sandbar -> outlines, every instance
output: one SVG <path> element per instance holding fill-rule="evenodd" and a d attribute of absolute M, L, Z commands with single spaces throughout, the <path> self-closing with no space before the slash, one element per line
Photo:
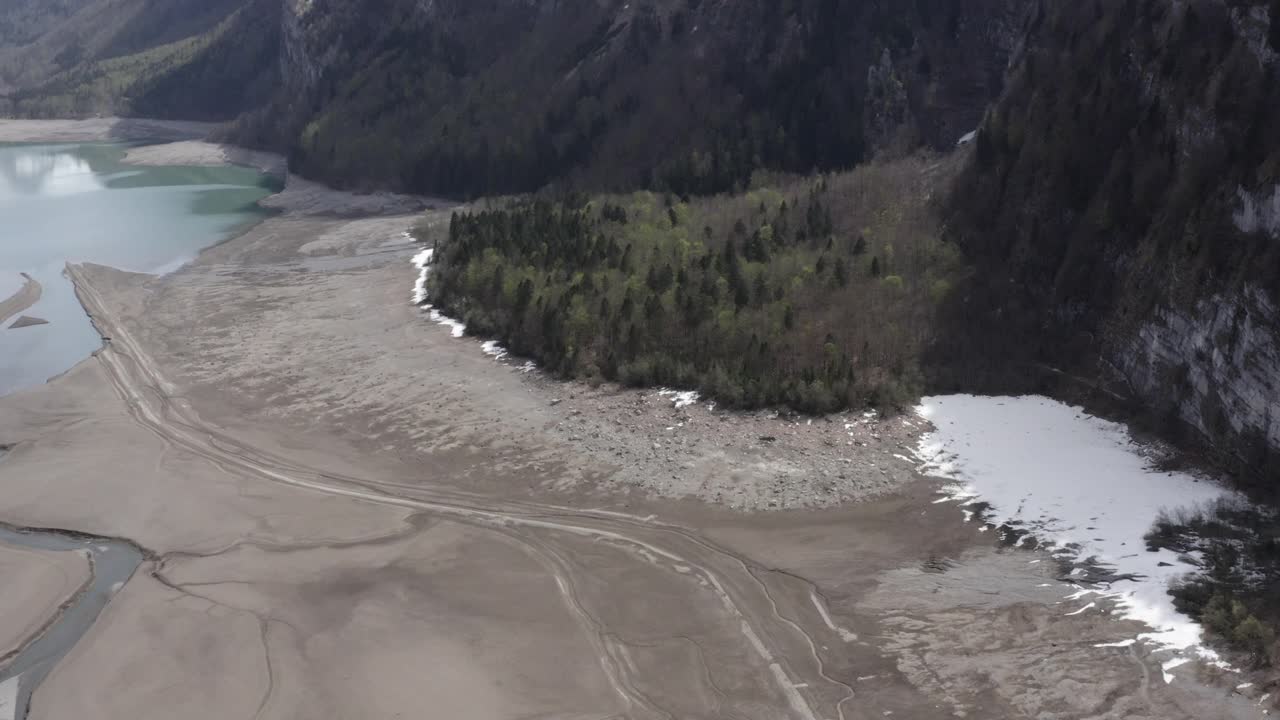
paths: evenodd
<path fill-rule="evenodd" d="M 0 301 L 0 325 L 4 324 L 8 319 L 29 308 L 37 302 L 42 295 L 42 287 L 40 283 L 25 273 L 20 273 L 24 279 L 24 285 L 15 293 L 6 299 Z"/>
<path fill-rule="evenodd" d="M 50 324 L 48 320 L 41 318 L 24 315 L 16 320 L 9 328 L 12 330 Z"/>
<path fill-rule="evenodd" d="M 237 165 L 255 168 L 264 173 L 283 178 L 287 175 L 287 164 L 285 158 L 277 153 L 247 149 L 232 145 L 196 140 L 146 145 L 129 149 L 126 153 L 125 162 L 136 165 L 168 166 L 173 165 L 200 166 L 214 166 Z"/>

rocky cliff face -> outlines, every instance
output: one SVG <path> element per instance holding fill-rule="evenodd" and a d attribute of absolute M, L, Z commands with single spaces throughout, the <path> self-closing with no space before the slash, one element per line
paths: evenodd
<path fill-rule="evenodd" d="M 1209 443 L 1261 475 L 1280 451 L 1280 319 L 1276 310 L 1280 299 L 1280 141 L 1272 130 L 1280 124 L 1277 48 L 1280 43 L 1280 3 L 1263 0 L 1190 0 L 1182 2 L 1099 0 L 1086 3 L 1042 3 L 1032 14 L 1024 52 L 1017 57 L 1005 96 L 992 108 L 975 142 L 973 158 L 950 203 L 953 234 L 983 267 L 967 297 L 978 323 L 1000 327 L 1009 339 L 968 345 L 971 357 L 985 353 L 1016 358 L 1019 365 L 1052 365 L 1103 380 L 1160 413 L 1189 424 Z"/>
<path fill-rule="evenodd" d="M 1120 338 L 1111 354 L 1127 382 L 1148 402 L 1163 404 L 1209 439 L 1233 441 L 1246 458 L 1256 459 L 1269 448 L 1280 447 L 1280 320 L 1280 313 L 1262 289 L 1250 287 L 1237 294 L 1206 297 L 1187 310 L 1160 306 L 1149 321 L 1128 338 Z"/>
<path fill-rule="evenodd" d="M 304 17 L 312 6 L 311 0 L 282 0 L 281 5 L 281 73 L 283 81 L 282 93 L 293 97 L 306 96 L 314 92 L 322 70 L 333 63 L 333 57 L 336 47 L 312 49 L 308 44 L 303 24 Z"/>

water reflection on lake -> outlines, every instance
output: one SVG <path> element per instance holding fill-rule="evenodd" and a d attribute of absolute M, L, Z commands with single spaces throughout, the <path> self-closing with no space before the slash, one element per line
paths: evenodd
<path fill-rule="evenodd" d="M 171 271 L 204 248 L 238 232 L 265 216 L 256 203 L 276 189 L 275 181 L 247 168 L 139 167 L 123 164 L 124 146 L 114 144 L 0 145 L 0 301 L 21 287 L 20 272 L 26 272 L 44 286 L 43 298 L 23 314 L 48 320 L 50 324 L 11 330 L 15 317 L 0 324 L 0 396 L 41 382 L 72 367 L 101 344 L 61 273 L 66 262 L 92 262 L 138 272 Z"/>
<path fill-rule="evenodd" d="M 22 196 L 60 196 L 100 190 L 104 188 L 104 184 L 94 173 L 88 161 L 71 153 L 52 150 L 39 152 L 0 152 L 0 198 L 18 199 Z"/>

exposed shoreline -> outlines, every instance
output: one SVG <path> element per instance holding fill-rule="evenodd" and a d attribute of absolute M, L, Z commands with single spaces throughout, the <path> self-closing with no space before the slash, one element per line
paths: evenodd
<path fill-rule="evenodd" d="M 4 325 L 11 318 L 26 310 L 40 300 L 43 290 L 41 284 L 29 275 L 25 272 L 20 273 L 25 280 L 24 284 L 18 291 L 8 298 L 0 301 L 0 326 Z"/>
<path fill-rule="evenodd" d="M 130 118 L 94 118 L 81 120 L 40 120 L 0 119 L 0 142 L 11 143 L 68 143 L 114 141 L 135 142 L 169 142 L 207 138 L 219 125 L 211 123 L 184 121 L 171 121 Z"/>
<path fill-rule="evenodd" d="M 386 717 L 432 708 L 453 718 L 731 716 L 747 719 L 842 717 L 853 699 L 866 716 L 922 717 L 955 712 L 996 720 L 1072 709 L 1081 716 L 1252 717 L 1250 708 L 1197 685 L 1150 686 L 1160 664 L 1135 650 L 1097 648 L 1138 628 L 1098 612 L 1067 617 L 1058 605 L 1065 589 L 1036 552 L 1003 552 L 951 507 L 933 505 L 934 486 L 892 455 L 907 438 L 878 433 L 874 424 L 792 421 L 676 407 L 658 394 L 564 384 L 493 361 L 473 339 L 456 340 L 410 304 L 415 247 L 401 236 L 424 199 L 348 195 L 293 177 L 267 204 L 283 211 L 164 278 L 78 265 L 69 272 L 84 307 L 107 340 L 101 351 L 49 385 L 0 399 L 0 442 L 15 448 L 0 464 L 0 519 L 132 539 L 153 553 L 34 697 L 32 718 Z M 817 449 L 860 468 L 897 462 L 904 475 L 874 500 L 820 510 L 741 513 L 710 503 L 664 498 L 659 483 L 671 483 L 672 497 L 750 487 L 766 507 L 780 471 L 808 489 Z M 152 153 L 215 158 L 205 146 Z"/>
<path fill-rule="evenodd" d="M 246 149 L 237 146 L 198 140 L 185 140 L 176 142 L 146 145 L 127 149 L 124 163 L 147 166 L 169 166 L 176 165 L 199 166 L 218 166 L 235 165 L 254 168 L 265 174 L 284 180 L 288 178 L 287 160 L 278 153 Z"/>

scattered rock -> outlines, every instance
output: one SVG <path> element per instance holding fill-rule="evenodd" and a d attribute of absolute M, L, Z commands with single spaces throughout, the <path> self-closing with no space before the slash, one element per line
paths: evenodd
<path fill-rule="evenodd" d="M 574 387 L 566 390 L 563 383 L 536 373 L 527 376 L 528 382 L 555 409 L 551 427 L 561 439 L 613 461 L 615 470 L 603 481 L 619 489 L 640 489 L 659 497 L 692 497 L 746 511 L 828 507 L 882 495 L 917 477 L 915 464 L 904 457 L 893 457 L 890 448 L 913 446 L 914 431 L 897 417 L 885 418 L 853 411 L 809 421 L 773 411 L 744 412 L 716 410 L 703 401 L 674 411 L 667 398 L 606 383 L 596 388 Z M 573 403 L 563 401 L 572 389 Z"/>

